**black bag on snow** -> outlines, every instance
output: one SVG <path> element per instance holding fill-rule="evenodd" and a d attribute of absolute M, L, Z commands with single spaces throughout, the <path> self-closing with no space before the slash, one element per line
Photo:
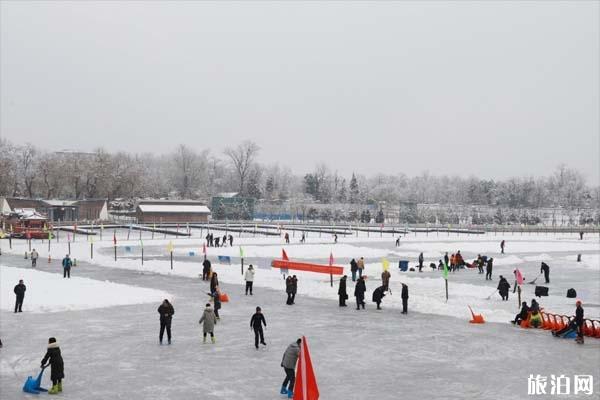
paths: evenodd
<path fill-rule="evenodd" d="M 548 291 L 549 291 L 548 287 L 540 286 L 536 286 L 535 289 L 535 296 L 540 297 L 544 296 L 548 296 Z"/>
<path fill-rule="evenodd" d="M 572 288 L 571 288 L 567 290 L 567 294 L 566 297 L 569 298 L 576 298 L 577 294 L 576 295 L 576 290 Z"/>

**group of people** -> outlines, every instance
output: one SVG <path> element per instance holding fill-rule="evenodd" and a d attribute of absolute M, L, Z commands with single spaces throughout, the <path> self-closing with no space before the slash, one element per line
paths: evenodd
<path fill-rule="evenodd" d="M 387 292 L 391 293 L 390 284 L 391 273 L 387 269 L 382 272 L 381 276 L 382 284 L 373 291 L 372 300 L 377 306 L 377 310 L 381 310 L 381 303 Z M 354 296 L 356 300 L 356 310 L 365 309 L 366 278 L 361 273 L 356 281 L 354 292 Z M 338 291 L 339 307 L 347 307 L 346 301 L 349 297 L 347 291 L 347 275 L 343 275 L 339 282 Z M 402 286 L 401 297 L 403 305 L 402 315 L 407 313 L 408 299 L 408 285 L 401 283 Z"/>
<path fill-rule="evenodd" d="M 365 267 L 364 257 L 360 257 L 358 261 L 356 261 L 353 257 L 350 263 L 350 268 L 353 282 L 356 282 L 357 278 L 357 274 L 359 278 L 363 276 L 363 274 Z"/>
<path fill-rule="evenodd" d="M 233 237 L 230 233 L 229 235 L 225 234 L 224 234 L 222 238 L 218 236 L 216 238 L 212 233 L 208 233 L 205 238 L 207 247 L 224 247 L 229 241 L 229 247 L 233 246 Z"/>

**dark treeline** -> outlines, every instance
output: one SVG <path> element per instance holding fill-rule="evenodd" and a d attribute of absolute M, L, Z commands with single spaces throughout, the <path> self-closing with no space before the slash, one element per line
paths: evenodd
<path fill-rule="evenodd" d="M 438 204 L 486 205 L 509 208 L 563 207 L 569 209 L 584 207 L 598 208 L 600 196 L 599 187 L 589 187 L 581 173 L 562 164 L 547 176 L 539 177 L 524 176 L 501 180 L 488 180 L 475 177 L 435 176 L 426 173 L 416 176 L 377 174 L 369 177 L 356 173 L 349 176 L 342 176 L 325 164 L 317 164 L 312 172 L 299 177 L 287 166 L 261 164 L 258 159 L 260 148 L 250 140 L 227 149 L 219 157 L 208 150 L 196 151 L 182 144 L 168 155 L 140 154 L 124 152 L 110 153 L 102 149 L 90 153 L 70 152 L 48 152 L 29 144 L 19 145 L 0 139 L 0 195 L 42 198 L 77 199 L 86 198 L 193 198 L 206 199 L 220 192 L 236 192 L 269 202 L 292 200 L 299 203 L 347 203 L 356 204 L 408 202 Z"/>

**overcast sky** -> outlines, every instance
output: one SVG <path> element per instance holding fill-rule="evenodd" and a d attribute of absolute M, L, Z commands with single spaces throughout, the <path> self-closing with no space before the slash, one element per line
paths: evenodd
<path fill-rule="evenodd" d="M 342 174 L 388 172 L 476 175 L 487 178 L 549 174 L 560 162 L 582 170 L 590 183 L 597 186 L 600 173 L 599 105 L 600 11 L 598 2 L 399 2 L 225 2 L 29 2 L 5 1 L 1 3 L 0 135 L 18 144 L 30 142 L 51 150 L 67 149 L 90 150 L 101 146 L 109 150 L 165 153 L 182 143 L 220 155 L 225 147 L 249 138 L 262 146 L 260 161 L 287 164 L 300 174 L 323 161 Z"/>

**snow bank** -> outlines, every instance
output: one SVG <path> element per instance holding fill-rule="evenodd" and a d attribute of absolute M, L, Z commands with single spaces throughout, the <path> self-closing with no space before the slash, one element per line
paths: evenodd
<path fill-rule="evenodd" d="M 29 312 L 52 312 L 101 308 L 105 307 L 153 302 L 158 303 L 165 298 L 173 298 L 170 294 L 164 291 L 78 277 L 65 279 L 59 274 L 48 273 L 35 270 L 0 266 L 0 297 L 0 308 L 4 310 L 13 311 L 15 299 L 13 289 L 20 279 L 23 279 L 27 289 L 23 306 L 23 310 Z"/>

